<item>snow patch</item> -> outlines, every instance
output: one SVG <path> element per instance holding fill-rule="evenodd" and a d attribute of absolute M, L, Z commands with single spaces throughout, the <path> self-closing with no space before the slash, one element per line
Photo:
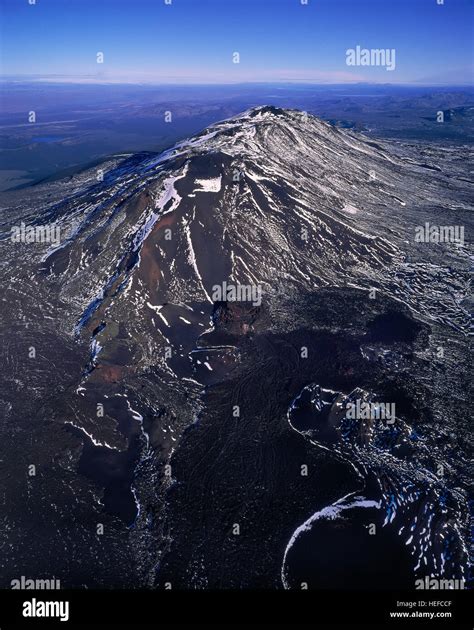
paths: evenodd
<path fill-rule="evenodd" d="M 193 192 L 219 192 L 221 189 L 222 176 L 216 178 L 204 179 L 196 179 L 195 182 L 196 185 L 200 186 L 200 188 L 195 188 Z"/>
<path fill-rule="evenodd" d="M 343 208 L 342 209 L 343 211 L 348 213 L 351 214 L 357 214 L 359 210 L 352 205 L 350 204 L 345 204 Z"/>

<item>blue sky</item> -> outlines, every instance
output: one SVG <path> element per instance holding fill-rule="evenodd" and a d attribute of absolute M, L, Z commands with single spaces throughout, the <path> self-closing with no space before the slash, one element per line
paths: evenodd
<path fill-rule="evenodd" d="M 173 0 L 170 6 L 163 0 L 36 0 L 36 4 L 30 6 L 27 0 L 0 0 L 2 16 L 2 75 L 35 76 L 39 78 L 83 82 L 184 83 L 225 83 L 255 81 L 299 81 L 339 83 L 355 81 L 366 81 L 386 83 L 467 84 L 472 83 L 474 0 L 444 0 L 444 4 L 438 5 L 438 0 L 309 0 L 306 6 L 299 0 Z M 396 50 L 396 69 L 388 72 L 385 67 L 346 66 L 346 49 L 358 47 Z M 104 63 L 97 64 L 97 52 L 104 53 Z M 240 63 L 232 63 L 235 51 L 240 54 Z"/>

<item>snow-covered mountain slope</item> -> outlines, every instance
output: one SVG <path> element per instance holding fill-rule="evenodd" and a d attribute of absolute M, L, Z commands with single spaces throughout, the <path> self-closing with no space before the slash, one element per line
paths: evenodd
<path fill-rule="evenodd" d="M 341 283 L 380 288 L 408 303 L 416 312 L 442 318 L 460 329 L 466 326 L 461 302 L 466 290 L 466 279 L 451 270 L 448 257 L 463 261 L 464 249 L 460 247 L 433 261 L 427 247 L 415 247 L 414 230 L 446 206 L 455 216 L 467 207 L 467 194 L 461 189 L 454 208 L 449 194 L 458 183 L 452 173 L 441 174 L 420 157 L 418 161 L 396 156 L 386 147 L 332 126 L 302 112 L 260 107 L 220 124 L 154 158 L 123 165 L 105 176 L 105 180 L 75 195 L 60 208 L 53 208 L 38 221 L 59 221 L 63 238 L 59 249 L 44 256 L 44 271 L 59 280 L 61 296 L 81 310 L 83 324 L 95 309 L 95 320 L 115 303 L 122 302 L 121 291 L 135 312 L 167 304 L 155 320 L 160 328 L 171 306 L 196 301 L 209 301 L 213 286 L 226 280 L 244 284 L 259 284 L 268 295 L 281 283 L 307 289 Z"/>

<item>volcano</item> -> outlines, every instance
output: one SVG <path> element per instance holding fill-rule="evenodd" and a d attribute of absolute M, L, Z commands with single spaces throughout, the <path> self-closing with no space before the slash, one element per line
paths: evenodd
<path fill-rule="evenodd" d="M 468 225 L 470 192 L 460 147 L 380 141 L 329 124 L 305 112 L 262 106 L 216 124 L 162 153 L 119 156 L 67 179 L 8 193 L 2 220 L 3 350 L 5 369 L 2 374 L 2 466 L 8 478 L 4 529 L 8 536 L 0 562 L 6 586 L 17 574 L 40 579 L 46 570 L 70 588 L 349 588 L 343 559 L 347 559 L 359 588 L 414 588 L 416 578 L 465 579 L 467 568 L 466 440 L 469 411 L 465 340 L 468 329 L 469 244 L 417 242 L 414 234 L 427 222 L 443 226 Z M 369 419 L 349 426 L 342 410 L 358 400 L 394 405 L 397 420 Z M 11 240 L 10 231 L 21 224 L 34 229 L 53 227 L 61 242 Z"/>

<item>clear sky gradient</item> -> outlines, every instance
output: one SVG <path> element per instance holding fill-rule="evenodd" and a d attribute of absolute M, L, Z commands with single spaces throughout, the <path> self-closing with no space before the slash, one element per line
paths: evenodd
<path fill-rule="evenodd" d="M 211 83 L 301 81 L 320 83 L 338 83 L 364 81 L 385 83 L 472 84 L 474 0 L 444 0 L 444 4 L 438 5 L 436 0 L 309 0 L 306 6 L 299 0 L 173 0 L 170 6 L 163 0 L 36 0 L 36 4 L 30 6 L 27 0 L 0 0 L 1 11 L 2 59 L 0 71 L 4 77 L 34 77 L 46 80 L 90 82 L 175 83 Z M 357 47 L 396 49 L 396 69 L 390 72 L 383 67 L 346 66 L 346 49 Z M 97 64 L 97 52 L 104 53 L 104 64 Z M 240 53 L 240 64 L 233 63 L 234 52 Z"/>

